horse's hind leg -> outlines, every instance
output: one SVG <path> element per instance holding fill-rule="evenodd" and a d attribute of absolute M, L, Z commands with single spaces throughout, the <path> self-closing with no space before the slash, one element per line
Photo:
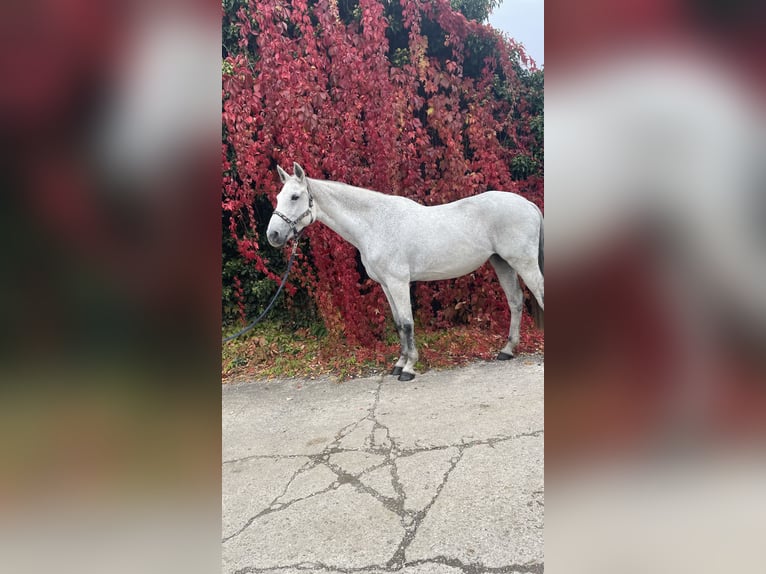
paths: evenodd
<path fill-rule="evenodd" d="M 497 360 L 505 360 L 513 358 L 515 349 L 519 342 L 520 338 L 520 328 L 523 305 L 523 293 L 519 284 L 517 273 L 504 259 L 497 255 L 493 255 L 490 259 L 491 264 L 495 270 L 500 284 L 504 292 L 510 308 L 510 323 L 509 334 L 507 343 L 497 356 Z"/>
<path fill-rule="evenodd" d="M 523 263 L 515 265 L 516 270 L 539 304 L 540 308 L 544 310 L 544 278 L 536 259 L 534 260 L 524 261 Z"/>

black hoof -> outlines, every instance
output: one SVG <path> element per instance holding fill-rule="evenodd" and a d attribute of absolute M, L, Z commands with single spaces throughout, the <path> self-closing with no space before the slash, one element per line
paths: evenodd
<path fill-rule="evenodd" d="M 390 374 L 396 376 L 401 375 L 402 371 L 402 367 L 396 366 L 395 366 L 392 370 Z"/>
<path fill-rule="evenodd" d="M 500 361 L 503 361 L 512 359 L 515 357 L 512 355 L 507 353 L 500 351 L 502 352 L 499 352 L 496 359 Z"/>
<path fill-rule="evenodd" d="M 402 372 L 398 378 L 399 381 L 409 381 L 415 378 L 415 377 L 414 373 Z"/>

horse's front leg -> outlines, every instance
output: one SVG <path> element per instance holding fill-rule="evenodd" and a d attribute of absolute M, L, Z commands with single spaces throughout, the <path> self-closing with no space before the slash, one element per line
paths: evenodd
<path fill-rule="evenodd" d="M 401 375 L 403 368 L 406 364 L 407 358 L 405 351 L 404 339 L 402 337 L 402 331 L 395 303 L 389 290 L 386 285 L 381 284 L 383 290 L 392 312 L 392 315 L 397 333 L 400 339 L 400 355 L 395 365 L 390 372 L 391 375 L 397 376 Z"/>
<path fill-rule="evenodd" d="M 391 371 L 390 374 L 394 376 L 398 376 L 400 380 L 404 369 L 407 363 L 408 357 L 405 332 L 395 318 L 397 333 L 400 339 L 400 355 L 397 361 Z"/>
<path fill-rule="evenodd" d="M 396 327 L 397 333 L 400 339 L 400 355 L 397 361 L 392 369 L 390 374 L 396 376 L 400 376 L 407 361 L 407 357 L 405 347 L 405 341 L 403 335 L 402 330 L 398 323 L 396 323 Z"/>
<path fill-rule="evenodd" d="M 398 375 L 399 381 L 408 381 L 413 379 L 415 375 L 414 367 L 417 362 L 419 356 L 414 340 L 414 324 L 411 307 L 409 282 L 405 281 L 388 282 L 384 288 L 384 292 L 388 298 L 401 343 L 401 354 L 391 374 Z"/>

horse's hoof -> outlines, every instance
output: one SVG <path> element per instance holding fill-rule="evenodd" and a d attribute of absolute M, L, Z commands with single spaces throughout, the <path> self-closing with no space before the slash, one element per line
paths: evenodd
<path fill-rule="evenodd" d="M 394 376 L 398 376 L 401 375 L 402 371 L 402 367 L 396 366 L 392 369 L 392 370 L 390 374 Z"/>
<path fill-rule="evenodd" d="M 496 358 L 497 360 L 502 361 L 513 359 L 515 357 L 512 355 L 507 353 L 500 351 L 502 352 L 499 352 Z"/>
<path fill-rule="evenodd" d="M 415 377 L 414 373 L 402 372 L 398 378 L 399 381 L 409 381 L 413 380 Z"/>

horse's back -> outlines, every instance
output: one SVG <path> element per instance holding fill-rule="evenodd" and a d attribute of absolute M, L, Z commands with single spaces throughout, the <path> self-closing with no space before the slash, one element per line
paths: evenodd
<path fill-rule="evenodd" d="M 463 234 L 485 237 L 487 242 L 494 243 L 497 239 L 529 236 L 538 234 L 540 221 L 540 211 L 534 204 L 518 194 L 502 191 L 489 191 L 441 205 L 425 207 L 419 205 L 412 213 L 414 220 L 443 237 L 456 236 Z"/>
<path fill-rule="evenodd" d="M 539 212 L 533 204 L 517 194 L 499 191 L 490 191 L 442 205 L 425 207 L 418 204 L 398 221 L 399 229 L 387 237 L 388 246 L 385 250 L 389 259 L 388 263 L 405 262 L 411 280 L 432 280 L 456 277 L 472 271 L 483 263 L 494 253 L 514 259 L 526 253 L 536 252 L 540 219 Z"/>
<path fill-rule="evenodd" d="M 488 191 L 456 201 L 454 204 L 460 204 L 461 202 L 472 203 L 488 207 L 498 207 L 509 210 L 524 210 L 532 207 L 534 211 L 534 204 L 522 196 L 516 193 L 505 191 L 494 190 Z"/>
<path fill-rule="evenodd" d="M 449 204 L 444 204 L 461 211 L 470 210 L 476 223 L 486 225 L 488 231 L 493 229 L 500 233 L 505 234 L 516 227 L 521 232 L 527 232 L 531 228 L 537 229 L 539 224 L 540 216 L 539 210 L 532 202 L 517 194 L 510 192 L 493 190 L 465 198 Z"/>

